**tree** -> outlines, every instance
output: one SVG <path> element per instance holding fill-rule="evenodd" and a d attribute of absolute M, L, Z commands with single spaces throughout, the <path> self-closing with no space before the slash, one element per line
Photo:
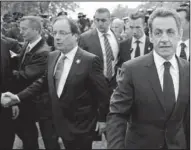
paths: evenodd
<path fill-rule="evenodd" d="M 53 14 L 55 15 L 59 12 L 57 11 L 65 10 L 65 11 L 69 10 L 73 11 L 77 8 L 79 7 L 76 3 L 72 2 L 61 2 L 45 1 L 41 2 L 35 1 L 25 2 L 27 1 L 18 2 L 2 1 L 1 4 L 1 13 L 2 15 L 6 13 L 20 12 L 24 14 L 24 15 L 35 14 L 42 14 L 46 12 L 49 14 Z"/>
<path fill-rule="evenodd" d="M 118 5 L 117 5 L 116 9 L 115 7 L 111 14 L 112 17 L 116 17 L 122 19 L 122 18 L 127 16 L 131 13 L 129 12 L 134 10 L 133 9 L 129 9 L 128 6 L 123 6 L 120 4 Z"/>

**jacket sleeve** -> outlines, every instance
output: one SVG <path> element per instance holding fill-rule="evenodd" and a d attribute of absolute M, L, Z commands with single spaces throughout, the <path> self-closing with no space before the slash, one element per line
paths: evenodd
<path fill-rule="evenodd" d="M 91 70 L 89 74 L 89 81 L 90 85 L 89 87 L 93 96 L 94 99 L 97 100 L 98 100 L 98 110 L 99 112 L 98 121 L 104 122 L 106 121 L 106 117 L 108 112 L 109 104 L 109 91 L 108 86 L 104 77 L 103 72 L 103 67 L 102 67 L 100 59 L 96 56 L 95 56 L 93 61 L 92 63 Z"/>
<path fill-rule="evenodd" d="M 118 85 L 116 89 L 111 97 L 109 111 L 110 111 L 107 117 L 107 135 L 108 149 L 124 149 L 125 147 L 125 138 L 127 126 L 127 121 L 129 117 L 133 102 L 133 89 L 131 73 L 129 68 L 123 64 L 121 69 L 118 75 L 117 76 L 117 81 Z"/>

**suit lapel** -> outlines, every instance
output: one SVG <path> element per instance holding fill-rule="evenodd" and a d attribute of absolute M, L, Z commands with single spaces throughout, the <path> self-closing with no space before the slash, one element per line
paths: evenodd
<path fill-rule="evenodd" d="M 72 83 L 74 79 L 75 81 L 75 76 L 78 71 L 79 67 L 80 68 L 79 66 L 81 62 L 81 52 L 79 48 L 78 49 L 75 55 L 74 59 L 72 63 L 72 65 L 68 74 L 68 76 L 66 80 L 64 88 L 60 97 L 60 99 L 63 95 L 66 96 L 66 94 L 69 94 L 66 92 L 69 86 L 70 84 L 71 86 L 71 81 Z"/>
<path fill-rule="evenodd" d="M 178 94 L 177 101 L 174 108 L 172 115 L 173 116 L 178 108 L 179 105 L 182 98 L 181 98 L 183 91 L 184 88 L 185 90 L 184 84 L 185 86 L 184 77 L 184 69 L 182 64 L 181 63 L 180 59 L 176 56 L 178 64 L 179 70 L 179 89 Z"/>
<path fill-rule="evenodd" d="M 162 89 L 160 83 L 160 82 L 157 71 L 156 67 L 154 62 L 153 53 L 150 53 L 148 56 L 148 61 L 149 61 L 147 65 L 145 66 L 148 68 L 147 75 L 149 81 L 153 90 L 157 97 L 164 111 L 165 111 L 165 106 L 163 94 Z"/>
<path fill-rule="evenodd" d="M 96 51 L 97 52 L 97 56 L 100 56 L 100 58 L 103 62 L 103 55 L 100 41 L 97 30 L 95 29 L 92 33 L 93 37 L 92 35 L 92 40 L 95 45 Z"/>
<path fill-rule="evenodd" d="M 152 49 L 151 43 L 150 42 L 149 37 L 146 36 L 145 45 L 144 54 L 145 54 L 149 53 Z"/>
<path fill-rule="evenodd" d="M 57 51 L 52 52 L 49 54 L 48 67 L 48 78 L 49 88 L 50 86 L 49 90 L 51 90 L 50 92 L 58 98 L 56 90 L 54 76 L 54 72 L 57 61 L 59 58 L 61 54 L 61 52 L 56 50 Z"/>

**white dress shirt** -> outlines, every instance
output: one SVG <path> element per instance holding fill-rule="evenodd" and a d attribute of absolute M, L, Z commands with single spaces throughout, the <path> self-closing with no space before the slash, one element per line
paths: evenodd
<path fill-rule="evenodd" d="M 42 39 L 41 35 L 39 38 L 32 43 L 29 42 L 28 46 L 27 47 L 29 46 L 30 47 L 29 51 Z"/>
<path fill-rule="evenodd" d="M 140 49 L 140 56 L 143 56 L 144 54 L 145 44 L 146 38 L 145 34 L 138 40 L 140 41 L 139 45 Z M 131 47 L 133 50 L 131 54 L 131 59 L 134 59 L 135 57 L 135 53 L 137 45 L 137 42 L 136 44 L 137 39 L 133 37 L 132 36 L 132 40 Z"/>
<path fill-rule="evenodd" d="M 178 43 L 176 52 L 177 56 L 181 57 L 180 56 L 181 50 L 181 45 L 179 44 L 184 43 L 185 43 L 186 47 L 185 46 L 185 51 L 187 59 L 188 61 L 190 56 L 189 42 L 190 39 L 187 40 L 183 42 L 184 41 L 179 41 Z"/>
<path fill-rule="evenodd" d="M 64 67 L 61 77 L 60 81 L 58 85 L 57 93 L 58 97 L 60 97 L 62 92 L 64 88 L 64 86 L 66 82 L 68 75 L 72 65 L 75 55 L 77 51 L 78 47 L 76 45 L 76 47 L 71 50 L 71 51 L 66 54 L 65 53 L 65 57 L 66 57 L 64 61 L 64 66 L 62 67 Z M 60 60 L 64 55 L 62 52 L 55 66 L 54 72 L 54 76 L 56 71 L 58 63 Z"/>
<path fill-rule="evenodd" d="M 176 57 L 175 58 L 175 54 L 169 61 L 171 63 L 170 70 L 170 74 L 171 74 L 174 86 L 175 96 L 177 102 L 177 100 L 179 89 L 179 69 Z M 156 53 L 155 50 L 153 52 L 154 60 L 156 67 L 160 83 L 162 89 L 163 91 L 163 86 L 164 70 L 164 63 L 166 60 Z"/>
<path fill-rule="evenodd" d="M 115 36 L 111 30 L 109 29 L 107 33 L 106 32 L 108 40 L 110 44 L 113 54 L 114 58 L 114 61 L 112 61 L 112 76 L 114 76 L 115 72 L 115 65 L 116 65 L 118 61 L 118 57 L 119 49 L 116 37 Z M 104 76 L 107 76 L 107 65 L 106 56 L 106 52 L 104 42 L 104 37 L 103 33 L 102 33 L 97 29 L 98 34 L 102 50 L 104 64 L 104 68 L 103 70 Z"/>

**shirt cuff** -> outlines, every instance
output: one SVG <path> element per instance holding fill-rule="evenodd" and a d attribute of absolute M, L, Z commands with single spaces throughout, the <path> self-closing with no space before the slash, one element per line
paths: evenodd
<path fill-rule="evenodd" d="M 21 102 L 18 96 L 16 95 L 15 95 L 19 103 Z"/>

